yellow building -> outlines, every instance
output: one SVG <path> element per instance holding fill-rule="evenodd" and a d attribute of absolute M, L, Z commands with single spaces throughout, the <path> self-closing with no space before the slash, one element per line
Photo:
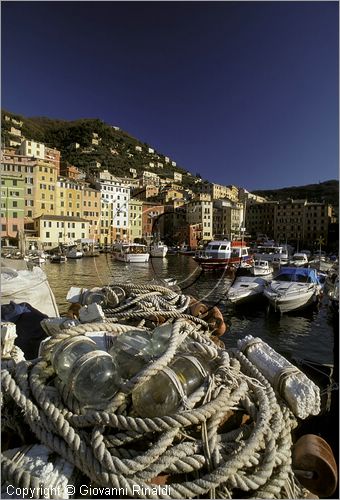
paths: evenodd
<path fill-rule="evenodd" d="M 89 222 L 83 218 L 75 217 L 52 215 L 43 215 L 34 219 L 34 228 L 37 233 L 39 239 L 45 248 L 51 248 L 55 247 L 60 243 L 73 244 L 77 239 L 88 238 L 89 236 Z"/>
<path fill-rule="evenodd" d="M 143 203 L 141 200 L 133 199 L 133 198 L 129 200 L 129 216 L 130 234 L 129 238 L 132 243 L 136 238 L 142 238 L 143 228 L 142 223 Z"/>
<path fill-rule="evenodd" d="M 101 198 L 100 191 L 93 189 L 88 186 L 84 186 L 82 193 L 82 217 L 89 222 L 89 238 L 94 240 L 99 241 L 100 233 L 100 227 L 101 205 Z"/>
<path fill-rule="evenodd" d="M 54 215 L 56 212 L 56 195 L 57 173 L 57 168 L 54 162 L 50 162 L 45 160 L 38 160 L 33 168 L 33 218 L 46 214 Z"/>
<path fill-rule="evenodd" d="M 115 237 L 113 233 L 112 220 L 113 207 L 113 203 L 105 199 L 101 199 L 101 207 L 99 229 L 99 243 L 102 245 L 111 245 L 115 241 Z"/>
<path fill-rule="evenodd" d="M 82 192 L 84 187 L 83 185 L 69 179 L 61 177 L 59 177 L 56 183 L 56 209 L 55 214 L 57 215 L 73 217 L 82 217 Z"/>

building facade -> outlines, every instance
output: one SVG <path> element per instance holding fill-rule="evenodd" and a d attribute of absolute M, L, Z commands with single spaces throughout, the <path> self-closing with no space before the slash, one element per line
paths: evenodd
<path fill-rule="evenodd" d="M 143 222 L 142 218 L 143 210 L 143 201 L 137 199 L 131 198 L 129 201 L 129 219 L 130 229 L 129 238 L 131 242 L 141 239 L 143 236 Z"/>
<path fill-rule="evenodd" d="M 24 174 L 16 172 L 7 172 L 1 174 L 1 238 L 8 239 L 18 237 L 20 231 L 24 230 L 24 201 L 25 191 Z"/>
<path fill-rule="evenodd" d="M 34 219 L 34 227 L 39 239 L 45 248 L 52 248 L 57 246 L 62 243 L 69 244 L 73 244 L 79 239 L 89 238 L 89 222 L 82 218 L 76 217 L 53 215 L 43 215 Z"/>

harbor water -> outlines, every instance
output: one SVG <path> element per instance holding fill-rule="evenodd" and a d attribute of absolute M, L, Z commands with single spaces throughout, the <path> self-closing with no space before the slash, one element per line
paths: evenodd
<path fill-rule="evenodd" d="M 110 254 L 102 254 L 96 258 L 69 259 L 66 263 L 58 264 L 47 262 L 41 266 L 47 275 L 61 314 L 67 311 L 68 305 L 66 295 L 71 286 L 88 288 L 122 282 L 165 284 L 162 280 L 173 277 L 184 294 L 192 295 L 196 298 L 210 305 L 217 305 L 223 314 L 228 330 L 222 338 L 227 348 L 237 346 L 237 340 L 249 334 L 262 339 L 278 352 L 288 359 L 306 360 L 318 363 L 334 364 L 334 353 L 338 356 L 337 326 L 324 298 L 318 309 L 309 310 L 281 315 L 268 311 L 265 301 L 259 304 L 237 308 L 227 304 L 226 294 L 232 282 L 232 277 L 201 272 L 200 268 L 190 256 L 180 255 L 169 255 L 163 259 L 150 259 L 148 263 L 128 264 L 114 260 Z"/>

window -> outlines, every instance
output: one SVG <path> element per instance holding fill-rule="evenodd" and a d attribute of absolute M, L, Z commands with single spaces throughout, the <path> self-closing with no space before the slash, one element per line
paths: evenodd
<path fill-rule="evenodd" d="M 17 201 L 13 201 L 13 207 L 17 207 L 18 205 L 17 206 Z"/>
<path fill-rule="evenodd" d="M 44 209 L 45 209 L 45 203 L 41 203 L 41 208 Z"/>
<path fill-rule="evenodd" d="M 50 238 L 50 232 L 46 232 L 46 238 Z"/>
<path fill-rule="evenodd" d="M 18 216 L 17 212 L 13 212 L 13 218 L 18 218 Z"/>
<path fill-rule="evenodd" d="M 14 224 L 13 224 L 12 228 L 14 233 L 15 232 L 18 231 L 18 225 Z"/>
<path fill-rule="evenodd" d="M 13 180 L 13 186 L 17 186 L 17 180 Z"/>
<path fill-rule="evenodd" d="M 7 229 L 7 228 L 6 224 L 2 224 L 1 226 L 1 230 L 4 231 L 8 230 Z"/>

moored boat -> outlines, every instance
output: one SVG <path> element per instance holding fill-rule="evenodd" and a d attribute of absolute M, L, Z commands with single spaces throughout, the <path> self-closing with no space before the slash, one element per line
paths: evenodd
<path fill-rule="evenodd" d="M 260 277 L 246 276 L 237 277 L 235 281 L 229 289 L 227 295 L 227 300 L 232 303 L 237 304 L 248 302 L 263 295 L 264 289 L 267 284 L 266 280 Z"/>
<path fill-rule="evenodd" d="M 267 276 L 273 273 L 274 269 L 270 262 L 267 260 L 256 259 L 254 262 L 253 266 L 251 268 L 251 273 L 255 276 Z"/>
<path fill-rule="evenodd" d="M 194 250 L 189 246 L 185 244 L 184 244 L 178 249 L 178 253 L 183 255 L 187 255 L 192 256 L 190 255 L 195 255 L 195 250 Z"/>
<path fill-rule="evenodd" d="M 276 245 L 271 242 L 270 243 L 256 246 L 253 251 L 253 255 L 254 259 L 267 260 L 271 262 L 275 261 L 275 262 L 280 264 L 282 259 L 286 259 L 288 257 L 288 253 L 287 248 L 283 245 Z"/>
<path fill-rule="evenodd" d="M 308 258 L 306 254 L 301 252 L 297 252 L 296 254 L 295 252 L 290 262 L 290 265 L 298 267 L 308 266 Z"/>
<path fill-rule="evenodd" d="M 150 255 L 147 249 L 146 245 L 135 243 L 119 243 L 114 245 L 112 252 L 113 257 L 117 260 L 122 261 L 128 263 L 141 263 L 148 262 Z"/>
<path fill-rule="evenodd" d="M 63 245 L 63 249 L 66 257 L 69 259 L 79 259 L 83 257 L 83 251 L 78 249 L 77 243 L 73 245 L 66 245 L 68 246 Z"/>
<path fill-rule="evenodd" d="M 252 264 L 252 258 L 248 253 L 248 248 L 244 242 L 236 240 L 235 241 L 225 240 L 214 240 L 207 244 L 206 250 L 196 252 L 194 259 L 201 267 L 204 271 L 225 270 L 232 267 Z"/>
<path fill-rule="evenodd" d="M 310 305 L 318 302 L 322 292 L 322 288 L 315 270 L 310 268 L 288 267 L 284 267 L 264 291 L 264 295 L 268 299 L 270 304 L 277 310 L 283 313 L 302 309 Z"/>
<path fill-rule="evenodd" d="M 159 241 L 157 242 L 156 242 L 150 246 L 150 256 L 153 257 L 158 257 L 162 258 L 166 256 L 168 251 L 168 247 L 163 242 Z"/>
<path fill-rule="evenodd" d="M 50 262 L 53 263 L 63 263 L 67 261 L 67 257 L 65 255 L 59 254 L 52 254 L 50 257 Z"/>

